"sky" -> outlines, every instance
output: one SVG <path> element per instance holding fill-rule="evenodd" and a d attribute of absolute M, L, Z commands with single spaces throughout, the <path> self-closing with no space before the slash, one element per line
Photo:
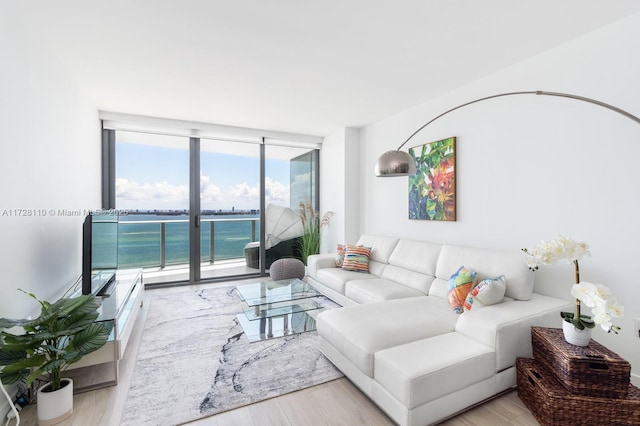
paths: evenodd
<path fill-rule="evenodd" d="M 189 153 L 186 145 L 182 148 L 132 143 L 116 142 L 116 208 L 128 210 L 182 210 L 189 208 Z M 253 156 L 208 152 L 201 152 L 201 209 L 237 210 L 259 209 L 259 145 L 254 145 L 255 149 Z M 265 180 L 267 204 L 272 203 L 289 207 L 290 181 L 289 160 L 266 159 Z"/>

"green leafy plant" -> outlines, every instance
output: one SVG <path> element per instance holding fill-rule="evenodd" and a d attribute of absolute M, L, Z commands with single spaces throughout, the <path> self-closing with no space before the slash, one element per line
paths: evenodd
<path fill-rule="evenodd" d="M 319 253 L 320 245 L 320 237 L 322 228 L 329 225 L 330 221 L 334 214 L 332 211 L 326 212 L 321 218 L 318 212 L 313 209 L 310 202 L 299 202 L 300 211 L 300 215 L 303 227 L 303 235 L 296 241 L 301 254 L 302 260 L 306 266 L 308 257 L 310 255 Z"/>
<path fill-rule="evenodd" d="M 34 294 L 19 290 L 35 299 L 41 306 L 40 316 L 35 319 L 0 319 L 0 366 L 4 366 L 0 374 L 3 383 L 10 384 L 26 379 L 28 385 L 44 374 L 48 374 L 48 379 L 51 384 L 51 392 L 61 388 L 61 373 L 72 364 L 79 361 L 82 357 L 99 349 L 106 343 L 109 333 L 103 324 L 95 322 L 99 315 L 98 309 L 100 305 L 93 295 L 83 295 L 71 298 L 62 298 L 52 304 L 38 299 Z M 15 334 L 5 331 L 14 327 L 20 327 L 25 331 L 21 334 Z"/>

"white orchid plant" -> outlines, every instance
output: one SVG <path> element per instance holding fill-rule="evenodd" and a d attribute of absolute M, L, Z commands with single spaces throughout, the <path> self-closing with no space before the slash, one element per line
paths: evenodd
<path fill-rule="evenodd" d="M 623 316 L 624 311 L 623 306 L 618 303 L 615 297 L 612 297 L 610 289 L 603 285 L 586 282 L 583 281 L 573 286 L 570 294 L 587 307 L 591 308 L 593 316 L 593 320 L 595 324 L 599 324 L 604 331 L 618 333 L 621 327 L 612 325 L 612 319 Z"/>
<path fill-rule="evenodd" d="M 535 271 L 542 265 L 549 265 L 564 260 L 574 264 L 575 274 L 575 284 L 571 290 L 571 295 L 576 298 L 575 305 L 575 312 L 561 312 L 561 316 L 564 320 L 573 324 L 577 329 L 594 328 L 597 323 L 604 331 L 617 333 L 621 328 L 612 324 L 612 318 L 622 317 L 624 309 L 611 294 L 610 290 L 605 286 L 580 281 L 579 262 L 585 257 L 590 256 L 589 247 L 585 242 L 579 242 L 565 235 L 561 235 L 550 241 L 543 241 L 531 249 L 523 248 L 523 252 L 527 254 L 527 264 L 530 269 Z M 587 315 L 581 314 L 581 303 L 592 309 L 593 318 Z"/>

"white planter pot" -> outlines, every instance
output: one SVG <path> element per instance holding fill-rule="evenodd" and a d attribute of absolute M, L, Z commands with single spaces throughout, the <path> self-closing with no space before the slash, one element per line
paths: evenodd
<path fill-rule="evenodd" d="M 566 341 L 571 344 L 578 346 L 588 346 L 591 338 L 592 329 L 586 327 L 584 330 L 580 330 L 574 327 L 574 325 L 568 322 L 563 320 L 562 323 L 564 336 Z"/>
<path fill-rule="evenodd" d="M 49 382 L 37 390 L 37 404 L 38 424 L 41 426 L 47 426 L 54 425 L 70 417 L 73 413 L 73 380 L 68 378 L 61 379 L 62 385 L 61 389 L 53 392 L 46 392 L 50 385 Z M 66 387 L 64 382 L 67 382 Z"/>

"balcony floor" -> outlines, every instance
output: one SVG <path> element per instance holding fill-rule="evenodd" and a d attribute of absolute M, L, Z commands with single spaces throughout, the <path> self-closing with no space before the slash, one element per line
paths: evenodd
<path fill-rule="evenodd" d="M 206 262 L 201 264 L 201 280 L 214 279 L 221 279 L 227 277 L 235 277 L 245 275 L 259 274 L 258 269 L 248 267 L 244 258 L 237 258 L 235 259 L 219 260 L 212 264 Z M 143 269 L 145 284 L 161 284 L 185 282 L 189 281 L 189 264 L 179 264 L 167 266 L 163 268 L 156 267 L 146 268 Z"/>

